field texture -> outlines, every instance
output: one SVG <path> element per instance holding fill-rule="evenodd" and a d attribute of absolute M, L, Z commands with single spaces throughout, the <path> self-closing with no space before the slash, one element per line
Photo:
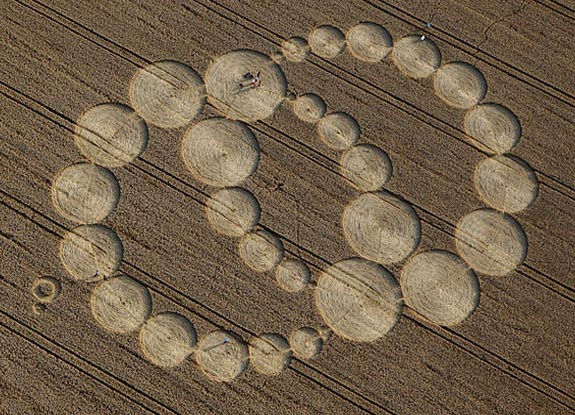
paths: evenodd
<path fill-rule="evenodd" d="M 141 0 L 2 0 L 0 8 L 0 414 L 575 414 L 575 3 L 570 0 L 337 1 Z"/>

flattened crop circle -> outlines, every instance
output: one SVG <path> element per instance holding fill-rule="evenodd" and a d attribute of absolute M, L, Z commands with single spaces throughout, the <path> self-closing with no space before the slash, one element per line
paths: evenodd
<path fill-rule="evenodd" d="M 461 256 L 474 270 L 488 275 L 501 276 L 507 274 L 517 268 L 524 261 L 527 251 L 527 242 L 525 234 L 519 223 L 510 216 L 490 209 L 480 209 L 469 213 L 460 219 L 455 230 L 456 245 Z"/>
<path fill-rule="evenodd" d="M 256 230 L 243 236 L 239 243 L 239 250 L 240 256 L 249 267 L 258 272 L 266 272 L 271 270 L 277 266 L 282 260 L 284 253 L 283 245 L 279 238 L 273 234 L 265 230 Z"/>
<path fill-rule="evenodd" d="M 77 121 L 74 138 L 75 142 L 81 153 L 93 162 L 105 167 L 119 167 L 131 162 L 139 156 L 147 146 L 148 136 L 148 130 L 144 121 L 130 108 L 120 104 L 103 104 L 94 107 L 83 113 Z"/>
<path fill-rule="evenodd" d="M 437 72 L 435 78 L 434 84 L 437 95 L 450 106 L 466 109 L 477 105 L 485 96 L 487 92 L 487 84 L 481 72 L 474 67 L 464 62 L 454 62 L 443 65 Z"/>
<path fill-rule="evenodd" d="M 501 154 L 510 151 L 519 141 L 521 134 L 521 128 L 518 119 L 509 109 L 497 104 L 483 104 L 475 107 L 467 112 L 464 123 L 466 132 L 471 139 L 472 143 L 478 148 L 489 153 Z"/>
<path fill-rule="evenodd" d="M 243 123 L 236 121 L 231 121 L 224 118 L 211 118 L 198 123 L 188 130 L 184 135 L 181 146 L 181 155 L 188 169 L 203 182 L 212 186 L 225 187 L 238 185 L 251 175 L 257 168 L 259 157 L 259 145 L 251 130 Z"/>
<path fill-rule="evenodd" d="M 402 310 L 401 292 L 397 283 L 393 276 L 381 266 L 372 262 L 357 258 L 354 258 L 338 262 L 324 270 L 319 278 L 315 295 L 316 303 L 322 317 L 328 326 L 339 336 L 358 342 L 371 342 L 387 334 L 396 324 L 399 320 Z"/>
<path fill-rule="evenodd" d="M 351 52 L 356 58 L 369 62 L 376 62 L 380 61 L 388 55 L 391 51 L 393 46 L 391 37 L 388 31 L 380 25 L 369 22 L 358 24 L 350 29 L 347 34 L 347 41 L 348 47 Z"/>
<path fill-rule="evenodd" d="M 58 298 L 61 293 L 62 289 L 60 282 L 53 277 L 47 276 L 45 277 L 41 277 L 35 280 L 32 285 L 31 290 L 33 295 L 40 303 L 45 304 L 50 303 L 54 301 Z"/>
<path fill-rule="evenodd" d="M 248 347 L 243 341 L 232 334 L 222 330 L 218 330 L 210 333 L 199 341 L 196 353 L 196 360 L 202 371 L 209 377 L 217 381 L 226 382 L 232 381 L 242 374 L 248 365 L 249 357 Z"/>
<path fill-rule="evenodd" d="M 364 191 L 373 191 L 381 189 L 389 180 L 392 174 L 392 164 L 387 154 L 379 148 L 369 144 L 355 145 L 343 155 L 341 163 L 342 169 L 344 176 L 360 189 Z"/>
<path fill-rule="evenodd" d="M 194 327 L 187 319 L 180 315 L 175 313 L 161 313 L 149 319 L 142 327 L 139 337 L 140 347 L 145 357 L 153 363 L 159 366 L 166 367 L 173 367 L 180 364 L 193 352 L 193 348 L 196 342 L 196 333 Z"/>
<path fill-rule="evenodd" d="M 130 82 L 130 99 L 137 113 L 149 123 L 164 128 L 176 128 L 189 124 L 202 110 L 205 104 L 205 89 L 203 81 L 195 71 L 186 65 L 175 61 L 166 60 L 151 64 L 138 70 Z"/>
<path fill-rule="evenodd" d="M 287 89 L 287 82 L 282 70 L 274 61 L 264 54 L 250 50 L 237 50 L 224 55 L 215 60 L 208 69 L 205 77 L 208 96 L 208 101 L 229 118 L 247 121 L 255 121 L 264 119 L 269 117 L 277 111 L 280 105 L 285 98 Z M 256 88 L 249 82 L 245 83 L 245 77 L 248 73 L 255 77 L 260 72 L 260 83 Z"/>
<path fill-rule="evenodd" d="M 206 205 L 206 213 L 209 221 L 213 228 L 218 232 L 225 235 L 238 237 L 243 235 L 255 226 L 259 220 L 260 214 L 260 208 L 256 198 L 247 190 L 235 187 L 233 188 L 223 188 L 212 194 Z"/>
<path fill-rule="evenodd" d="M 329 147 L 338 150 L 346 150 L 352 146 L 358 141 L 360 133 L 360 127 L 354 118 L 347 114 L 339 112 L 335 113 L 332 113 L 322 118 L 318 125 L 318 131 L 321 138 Z"/>
<path fill-rule="evenodd" d="M 60 244 L 60 256 L 62 264 L 71 275 L 78 280 L 87 280 L 93 278 L 98 275 L 108 276 L 118 270 L 123 254 L 123 249 L 121 241 L 113 230 L 101 225 L 81 225 L 66 233 Z"/>
<path fill-rule="evenodd" d="M 249 346 L 250 356 L 250 360 L 255 370 L 265 375 L 277 375 L 286 369 L 289 365 L 292 358 L 292 354 L 289 344 L 285 338 L 276 334 L 266 333 L 252 339 Z"/>
<path fill-rule="evenodd" d="M 482 199 L 490 206 L 496 209 L 506 212 L 518 212 L 528 208 L 538 196 L 538 181 L 532 169 L 520 159 L 502 155 L 497 155 L 483 160 L 477 166 L 474 177 L 475 186 Z"/>
<path fill-rule="evenodd" d="M 112 332 L 126 333 L 134 330 L 146 321 L 151 312 L 152 306 L 151 297 L 148 291 L 143 285 L 132 279 L 126 276 L 120 276 L 102 282 L 93 290 L 90 302 L 92 313 L 96 321 L 105 329 Z"/>
<path fill-rule="evenodd" d="M 109 170 L 91 164 L 81 163 L 64 168 L 56 177 L 52 186 L 52 200 L 61 215 L 78 223 L 89 224 L 99 222 L 105 218 L 117 207 L 120 196 L 120 191 L 118 183 L 115 177 Z"/>
<path fill-rule="evenodd" d="M 292 37 L 284 42 L 282 46 L 282 52 L 285 57 L 290 61 L 295 62 L 302 62 L 309 56 L 310 52 L 310 48 L 306 40 L 300 37 Z"/>
<path fill-rule="evenodd" d="M 303 121 L 309 123 L 316 123 L 324 116 L 327 109 L 326 104 L 320 96 L 313 94 L 305 94 L 296 98 L 293 104 L 293 108 L 295 115 Z"/>
<path fill-rule="evenodd" d="M 405 202 L 387 192 L 383 191 L 374 193 L 364 193 L 348 204 L 344 210 L 343 219 L 343 230 L 349 244 L 360 256 L 378 263 L 387 264 L 398 262 L 404 259 L 414 251 L 419 243 L 421 235 L 421 227 L 419 218 L 411 206 Z"/>
<path fill-rule="evenodd" d="M 418 254 L 409 260 L 402 270 L 400 282 L 406 304 L 435 324 L 447 326 L 457 324 L 470 316 L 477 306 L 479 299 L 479 283 L 474 273 L 460 258 L 453 254 L 445 251 L 431 251 Z"/>
<path fill-rule="evenodd" d="M 290 345 L 293 352 L 298 358 L 305 359 L 314 359 L 322 352 L 324 340 L 318 331 L 311 327 L 304 327 L 296 330 L 290 335 Z"/>
<path fill-rule="evenodd" d="M 439 67 L 441 63 L 441 53 L 435 44 L 430 39 L 421 40 L 419 36 L 406 36 L 395 43 L 392 54 L 393 60 L 398 69 L 406 75 L 412 78 L 425 78 L 431 76 Z"/>
<path fill-rule="evenodd" d="M 313 30 L 309 38 L 309 42 L 312 52 L 323 58 L 329 59 L 334 58 L 340 54 L 345 49 L 345 36 L 338 28 L 327 25 L 322 25 Z"/>

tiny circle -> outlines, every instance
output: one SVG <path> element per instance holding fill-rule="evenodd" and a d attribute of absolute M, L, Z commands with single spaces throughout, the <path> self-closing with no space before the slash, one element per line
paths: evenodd
<path fill-rule="evenodd" d="M 61 293 L 62 289 L 60 282 L 56 278 L 49 276 L 45 276 L 36 279 L 32 284 L 31 289 L 32 293 L 36 300 L 43 304 L 50 303 L 54 301 L 58 298 Z"/>

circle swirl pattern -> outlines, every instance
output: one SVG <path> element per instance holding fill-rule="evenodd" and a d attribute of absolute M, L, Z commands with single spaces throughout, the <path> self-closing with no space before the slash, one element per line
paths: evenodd
<path fill-rule="evenodd" d="M 260 148 L 256 136 L 246 124 L 273 116 L 287 99 L 287 82 L 276 55 L 274 59 L 254 50 L 236 50 L 213 60 L 203 79 L 191 68 L 176 61 L 160 61 L 137 70 L 130 84 L 130 99 L 136 111 L 119 104 L 102 104 L 89 109 L 78 119 L 74 139 L 82 154 L 96 165 L 81 164 L 66 168 L 53 182 L 53 204 L 64 217 L 85 224 L 70 230 L 61 241 L 60 258 L 67 271 L 77 280 L 93 281 L 105 279 L 92 290 L 91 309 L 97 323 L 107 331 L 125 333 L 138 329 L 141 353 L 155 365 L 170 367 L 182 364 L 192 353 L 202 372 L 215 381 L 231 382 L 245 371 L 250 361 L 257 372 L 276 376 L 288 367 L 293 355 L 304 360 L 317 357 L 332 333 L 357 342 L 373 342 L 390 332 L 402 316 L 404 302 L 420 316 L 439 325 L 459 324 L 472 313 L 479 302 L 479 283 L 475 274 L 504 275 L 516 269 L 526 257 L 527 239 L 519 223 L 505 212 L 517 212 L 532 206 L 537 196 L 537 179 L 528 165 L 519 158 L 506 155 L 520 140 L 521 127 L 514 113 L 499 104 L 483 102 L 488 86 L 481 72 L 462 61 L 441 65 L 441 52 L 429 38 L 409 35 L 394 42 L 384 27 L 368 22 L 353 26 L 346 35 L 334 26 L 318 26 L 307 38 L 293 37 L 282 43 L 282 55 L 293 63 L 312 58 L 309 51 L 324 59 L 336 58 L 347 48 L 354 57 L 375 64 L 390 55 L 400 72 L 414 79 L 434 76 L 435 93 L 450 106 L 466 110 L 464 128 L 475 148 L 495 156 L 479 162 L 473 179 L 479 195 L 492 209 L 480 209 L 462 216 L 454 232 L 459 256 L 445 251 L 426 251 L 409 258 L 417 249 L 421 236 L 421 222 L 411 204 L 383 189 L 394 173 L 390 158 L 379 146 L 359 142 L 363 131 L 352 115 L 339 111 L 330 112 L 321 96 L 305 92 L 290 103 L 295 115 L 302 121 L 316 125 L 318 137 L 331 149 L 344 152 L 340 162 L 341 174 L 362 192 L 347 204 L 342 215 L 343 232 L 350 246 L 361 258 L 346 258 L 324 268 L 314 283 L 308 265 L 283 247 L 281 238 L 260 226 L 260 205 L 253 194 L 240 187 L 258 168 Z M 205 203 L 207 220 L 218 234 L 239 238 L 238 255 L 253 272 L 274 271 L 278 286 L 291 294 L 313 288 L 316 306 L 327 327 L 299 327 L 287 339 L 276 333 L 266 333 L 253 337 L 248 346 L 239 336 L 221 329 L 211 332 L 197 342 L 195 328 L 183 315 L 167 312 L 152 316 L 152 299 L 147 288 L 126 275 L 108 278 L 118 271 L 123 255 L 122 241 L 112 229 L 97 223 L 113 213 L 119 199 L 119 189 L 112 173 L 103 168 L 121 167 L 141 156 L 148 142 L 147 122 L 166 129 L 188 125 L 202 112 L 206 100 L 226 118 L 208 118 L 189 127 L 181 141 L 181 158 L 192 175 L 201 182 L 217 188 Z M 391 273 L 382 266 L 406 260 L 399 284 Z"/>

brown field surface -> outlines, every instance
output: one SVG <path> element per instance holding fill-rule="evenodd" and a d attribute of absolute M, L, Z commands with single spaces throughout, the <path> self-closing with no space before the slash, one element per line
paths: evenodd
<path fill-rule="evenodd" d="M 575 21 L 575 3 L 570 0 L 321 1 L 159 0 L 2 0 L 0 8 L 0 414 L 575 414 Z"/>

